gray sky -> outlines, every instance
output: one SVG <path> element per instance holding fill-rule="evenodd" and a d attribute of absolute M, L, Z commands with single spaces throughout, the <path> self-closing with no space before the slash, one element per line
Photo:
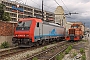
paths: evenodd
<path fill-rule="evenodd" d="M 67 16 L 67 20 L 69 20 L 69 21 L 89 21 L 90 18 L 90 14 L 89 13 L 90 13 L 90 8 L 89 7 L 90 7 L 90 0 L 56 0 L 59 3 L 60 6 L 62 6 L 65 11 L 65 13 L 69 13 L 69 12 L 72 12 L 73 13 L 73 12 L 76 12 L 80 14 L 73 14 L 71 16 Z M 54 0 L 43 0 L 44 1 L 44 10 L 51 11 L 51 12 L 54 12 L 55 8 L 58 6 L 58 4 L 56 4 L 56 2 Z M 22 1 L 28 5 L 33 6 L 41 9 L 41 2 L 42 0 L 22 0 L 22 1 L 21 0 L 18 1 L 22 3 Z M 12 1 L 15 1 L 15 0 L 12 0 Z M 62 1 L 64 1 L 62 2 Z M 64 4 L 63 3 L 64 2 Z M 45 6 L 45 5 L 47 5 Z M 65 6 L 67 6 L 65 7 Z M 66 8 L 66 7 L 68 7 Z M 71 17 L 69 18 L 69 17 Z M 64 4 L 65 4 L 65 5 Z"/>

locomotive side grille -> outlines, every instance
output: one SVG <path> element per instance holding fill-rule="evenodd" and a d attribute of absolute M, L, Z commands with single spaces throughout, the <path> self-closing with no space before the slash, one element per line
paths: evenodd
<path fill-rule="evenodd" d="M 69 29 L 69 34 L 75 34 L 75 29 Z"/>

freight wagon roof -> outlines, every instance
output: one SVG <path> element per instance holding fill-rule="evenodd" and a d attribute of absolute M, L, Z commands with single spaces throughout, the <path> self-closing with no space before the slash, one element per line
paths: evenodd
<path fill-rule="evenodd" d="M 20 19 L 19 20 L 19 21 L 23 21 L 34 20 L 37 22 L 42 22 L 42 20 L 37 18 L 22 18 Z"/>

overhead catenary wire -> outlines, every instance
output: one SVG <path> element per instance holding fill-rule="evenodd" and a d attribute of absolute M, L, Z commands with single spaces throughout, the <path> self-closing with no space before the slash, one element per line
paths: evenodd
<path fill-rule="evenodd" d="M 43 3 L 44 6 L 50 9 L 55 9 L 52 7 L 48 6 L 44 4 Z M 40 7 L 40 5 L 34 1 L 32 0 L 31 1 L 36 4 Z"/>
<path fill-rule="evenodd" d="M 69 15 L 74 14 L 79 14 L 75 12 L 76 13 L 71 13 L 63 1 L 64 0 L 61 0 L 62 2 L 65 6 L 69 13 Z"/>
<path fill-rule="evenodd" d="M 64 4 L 66 8 L 69 13 L 67 14 L 63 14 L 65 15 L 69 15 L 69 16 L 71 19 L 70 15 L 73 14 L 79 14 L 77 13 L 71 13 L 63 1 L 61 0 L 63 4 Z M 60 4 L 55 0 L 54 1 L 60 6 Z M 66 12 L 65 11 L 65 13 L 66 13 Z"/>
<path fill-rule="evenodd" d="M 61 0 L 64 5 L 70 14 L 70 12 L 69 10 L 63 1 Z"/>
<path fill-rule="evenodd" d="M 31 1 L 39 6 L 40 9 L 40 5 L 35 2 L 32 0 Z"/>
<path fill-rule="evenodd" d="M 61 5 L 55 0 L 54 0 L 59 7 Z M 65 13 L 66 13 L 66 12 L 65 11 Z"/>
<path fill-rule="evenodd" d="M 55 0 L 54 1 L 60 6 L 60 4 Z"/>

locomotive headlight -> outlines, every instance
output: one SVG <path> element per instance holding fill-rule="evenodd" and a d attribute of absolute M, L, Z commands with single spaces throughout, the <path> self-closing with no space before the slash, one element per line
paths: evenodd
<path fill-rule="evenodd" d="M 24 35 L 28 37 L 30 35 Z"/>
<path fill-rule="evenodd" d="M 17 36 L 19 35 L 14 35 Z"/>

